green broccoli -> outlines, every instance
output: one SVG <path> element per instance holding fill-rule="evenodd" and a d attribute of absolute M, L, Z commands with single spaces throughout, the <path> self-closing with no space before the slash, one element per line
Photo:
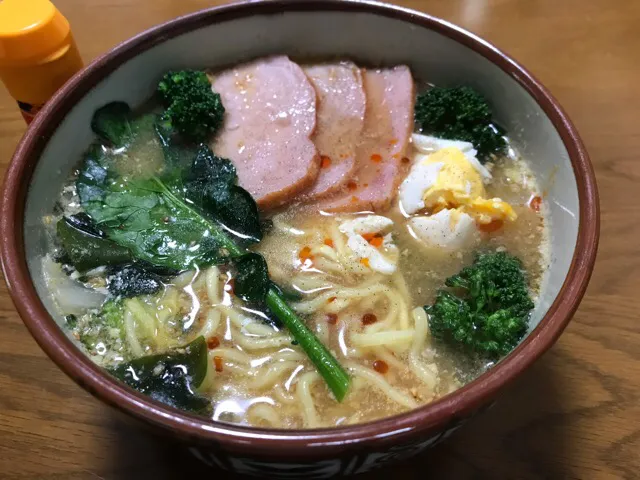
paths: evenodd
<path fill-rule="evenodd" d="M 471 353 L 477 354 L 495 360 L 509 353 L 527 332 L 529 313 L 534 306 L 530 297 L 526 279 L 519 259 L 505 252 L 479 254 L 474 263 L 446 280 L 445 285 L 453 290 L 439 289 L 434 305 L 424 307 L 429 315 L 429 324 L 432 335 L 437 339 Z"/>
<path fill-rule="evenodd" d="M 212 91 L 211 85 L 205 73 L 201 71 L 187 70 L 166 73 L 159 83 L 157 90 L 161 101 L 166 110 L 163 115 L 162 120 L 165 125 L 169 124 L 181 135 L 192 141 L 206 141 L 208 137 L 215 133 L 222 125 L 225 111 L 219 94 Z"/>
<path fill-rule="evenodd" d="M 492 123 L 492 112 L 485 98 L 480 94 L 471 88 L 462 86 L 453 88 L 435 87 L 418 96 L 415 108 L 415 120 L 424 133 L 448 139 L 467 141 L 473 144 L 478 153 L 478 159 L 482 162 L 487 161 L 491 155 L 504 153 L 506 149 L 506 143 L 503 137 L 504 131 L 499 127 Z"/>
<path fill-rule="evenodd" d="M 72 328 L 78 339 L 90 353 L 94 354 L 98 352 L 100 345 L 107 350 L 122 351 L 124 343 L 123 341 L 125 333 L 124 328 L 124 308 L 122 300 L 111 300 L 104 302 L 101 310 L 88 313 L 76 319 Z M 71 322 L 67 324 L 71 327 Z"/>

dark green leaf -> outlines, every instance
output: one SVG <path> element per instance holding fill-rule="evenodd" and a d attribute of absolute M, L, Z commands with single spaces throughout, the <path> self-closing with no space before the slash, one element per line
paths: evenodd
<path fill-rule="evenodd" d="M 198 183 L 222 184 L 228 186 L 235 185 L 237 180 L 237 173 L 234 165 L 228 160 L 214 155 L 208 146 L 204 145 L 200 145 L 188 176 L 188 181 Z"/>
<path fill-rule="evenodd" d="M 185 181 L 186 197 L 200 207 L 205 214 L 218 221 L 227 228 L 230 233 L 242 240 L 257 242 L 262 239 L 262 233 L 257 205 L 252 197 L 247 191 L 236 185 L 237 177 L 235 168 L 229 160 L 215 156 L 206 145 L 201 145 L 192 167 L 186 176 Z"/>
<path fill-rule="evenodd" d="M 198 413 L 205 413 L 210 405 L 209 401 L 197 394 L 196 390 L 202 383 L 207 373 L 208 363 L 207 346 L 204 337 L 199 337 L 189 344 L 166 354 L 160 354 L 141 357 L 120 365 L 110 371 L 114 376 L 133 388 L 164 404 Z"/>
<path fill-rule="evenodd" d="M 269 278 L 267 265 L 265 260 L 260 254 L 251 252 L 244 255 L 234 260 L 234 265 L 237 272 L 234 281 L 234 293 L 245 301 L 255 303 L 262 303 L 264 300 L 271 286 L 271 282 Z"/>
<path fill-rule="evenodd" d="M 160 267 L 184 270 L 198 265 L 202 267 L 226 261 L 229 252 L 220 241 L 220 231 L 180 198 L 182 186 L 179 182 L 166 184 L 156 177 L 140 178 L 120 176 L 112 159 L 105 155 L 98 157 L 92 149 L 87 156 L 76 183 L 81 202 L 86 211 L 107 234 L 110 239 L 131 251 L 136 258 Z"/>
<path fill-rule="evenodd" d="M 58 221 L 57 228 L 57 235 L 63 250 L 65 254 L 65 258 L 79 271 L 83 272 L 101 266 L 121 264 L 131 261 L 131 255 L 128 249 L 118 245 L 110 240 L 88 233 L 87 230 L 81 230 L 77 228 L 78 222 L 75 222 L 69 218 L 64 218 Z"/>
<path fill-rule="evenodd" d="M 71 314 L 64 316 L 66 325 L 71 329 L 75 328 L 77 324 L 78 320 L 76 315 L 72 314 Z"/>
<path fill-rule="evenodd" d="M 194 144 L 183 141 L 176 132 L 171 123 L 171 121 L 164 116 L 160 116 L 155 125 L 155 130 L 161 144 L 166 164 L 172 168 L 189 168 L 192 164 L 199 150 L 199 146 Z"/>
<path fill-rule="evenodd" d="M 138 265 L 127 265 L 120 268 L 116 268 L 112 270 L 107 278 L 107 287 L 110 294 L 116 297 L 129 298 L 142 295 L 148 295 L 153 294 L 161 290 L 163 286 L 162 279 L 157 275 L 144 269 Z"/>
<path fill-rule="evenodd" d="M 121 147 L 127 144 L 132 137 L 131 110 L 129 106 L 123 102 L 112 102 L 96 110 L 92 119 L 91 126 L 92 130 L 102 139 L 110 145 L 116 147 Z"/>
<path fill-rule="evenodd" d="M 83 212 L 65 217 L 66 222 L 76 229 L 86 233 L 95 237 L 103 238 L 107 238 L 106 233 L 99 229 L 91 217 L 84 212 Z"/>
<path fill-rule="evenodd" d="M 143 269 L 156 275 L 160 277 L 174 277 L 181 273 L 182 270 L 178 269 L 161 266 L 157 266 L 145 261 L 137 260 L 135 264 Z"/>

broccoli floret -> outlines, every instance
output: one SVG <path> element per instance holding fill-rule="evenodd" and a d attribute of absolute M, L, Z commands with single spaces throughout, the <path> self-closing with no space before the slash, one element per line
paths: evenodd
<path fill-rule="evenodd" d="M 451 289 L 439 289 L 434 305 L 425 307 L 429 317 L 429 324 L 432 335 L 437 339 L 471 353 L 477 354 L 495 360 L 509 353 L 518 343 L 527 332 L 529 313 L 534 306 L 529 294 L 527 283 L 520 260 L 505 252 L 480 254 L 472 265 L 464 268 L 459 273 L 448 278 L 444 284 Z"/>
<path fill-rule="evenodd" d="M 471 88 L 462 86 L 449 88 L 435 87 L 418 96 L 415 108 L 415 119 L 423 132 L 443 138 L 466 141 L 473 144 L 478 153 L 478 159 L 483 162 L 487 161 L 491 155 L 504 153 L 506 149 L 506 143 L 503 137 L 504 131 L 499 127 L 492 123 L 492 112 L 485 98 L 480 94 Z"/>
<path fill-rule="evenodd" d="M 78 339 L 85 347 L 87 351 L 93 354 L 98 353 L 100 343 L 105 350 L 121 351 L 123 347 L 124 331 L 124 308 L 122 300 L 112 300 L 111 299 L 104 303 L 101 310 L 88 313 L 78 318 L 72 323 L 67 320 L 67 323 Z"/>
<path fill-rule="evenodd" d="M 110 300 L 105 303 L 100 314 L 101 319 L 103 325 L 107 327 L 121 330 L 123 327 L 123 321 L 124 315 L 122 302 L 117 300 Z"/>
<path fill-rule="evenodd" d="M 159 83 L 157 90 L 165 110 L 162 120 L 165 127 L 170 126 L 189 140 L 204 141 L 210 136 L 215 133 L 222 124 L 225 111 L 219 94 L 212 91 L 211 85 L 205 73 L 201 71 L 185 70 L 166 73 Z"/>

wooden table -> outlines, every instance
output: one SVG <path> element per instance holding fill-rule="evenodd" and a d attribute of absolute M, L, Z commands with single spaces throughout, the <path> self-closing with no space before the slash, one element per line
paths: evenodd
<path fill-rule="evenodd" d="M 578 313 L 555 347 L 505 393 L 503 400 L 446 443 L 404 465 L 359 478 L 486 478 L 561 479 L 640 478 L 640 202 L 640 29 L 640 2 L 635 0 L 403 0 L 402 4 L 448 19 L 488 39 L 530 68 L 554 93 L 573 118 L 584 139 L 597 172 L 602 208 L 602 235 L 599 258 L 590 287 Z M 151 478 L 186 478 L 186 473 L 227 479 L 225 473 L 208 471 L 173 445 L 153 437 L 125 422 L 70 381 L 39 349 L 19 319 L 3 285 L 0 289 L 0 478 L 92 479 Z M 201 0 L 57 0 L 57 4 L 70 21 L 83 56 L 87 61 L 127 38 L 155 24 L 216 3 Z M 4 170 L 25 127 L 11 98 L 0 88 L 0 171 Z"/>

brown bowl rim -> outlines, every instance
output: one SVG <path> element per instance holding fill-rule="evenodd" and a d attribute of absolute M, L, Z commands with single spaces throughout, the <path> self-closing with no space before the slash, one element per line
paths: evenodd
<path fill-rule="evenodd" d="M 0 206 L 0 246 L 3 271 L 14 303 L 26 326 L 41 347 L 61 369 L 81 386 L 103 401 L 154 426 L 169 430 L 183 438 L 202 443 L 218 442 L 227 448 L 249 454 L 283 457 L 336 455 L 347 445 L 383 447 L 420 437 L 451 421 L 465 417 L 494 398 L 498 391 L 520 374 L 555 342 L 575 312 L 588 284 L 595 261 L 599 236 L 599 202 L 594 172 L 587 153 L 575 127 L 549 91 L 523 67 L 491 44 L 453 24 L 420 12 L 377 2 L 346 0 L 273 0 L 245 2 L 207 9 L 180 17 L 150 29 L 122 43 L 95 60 L 57 92 L 35 119 L 17 147 L 5 177 Z M 121 384 L 96 366 L 72 344 L 45 309 L 30 278 L 25 256 L 23 240 L 23 213 L 31 176 L 47 141 L 65 116 L 79 100 L 104 78 L 135 55 L 169 39 L 198 28 L 246 16 L 279 14 L 284 11 L 333 11 L 369 13 L 396 19 L 440 33 L 470 48 L 501 68 L 536 100 L 559 133 L 570 158 L 577 183 L 580 209 L 577 242 L 569 272 L 557 297 L 539 324 L 513 352 L 486 373 L 453 393 L 427 405 L 402 414 L 368 423 L 345 427 L 293 431 L 244 427 L 199 418 L 159 403 Z"/>

